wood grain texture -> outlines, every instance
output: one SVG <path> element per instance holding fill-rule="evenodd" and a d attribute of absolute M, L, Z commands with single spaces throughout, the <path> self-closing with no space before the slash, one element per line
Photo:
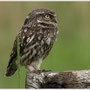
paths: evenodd
<path fill-rule="evenodd" d="M 42 70 L 38 70 L 40 71 L 31 72 L 27 72 L 26 80 L 25 84 L 25 88 L 35 89 L 48 88 L 90 88 L 90 70 L 73 71 L 61 72 L 54 72 Z"/>

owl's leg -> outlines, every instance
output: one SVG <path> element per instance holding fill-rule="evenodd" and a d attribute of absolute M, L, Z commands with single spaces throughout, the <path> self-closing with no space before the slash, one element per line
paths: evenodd
<path fill-rule="evenodd" d="M 27 65 L 27 69 L 31 72 L 32 71 L 40 70 L 40 66 L 42 62 L 42 59 L 38 59 L 40 60 L 33 61 L 30 65 Z"/>
<path fill-rule="evenodd" d="M 39 66 L 37 69 L 35 66 L 31 65 L 27 65 L 27 67 L 26 67 L 29 72 L 40 70 Z"/>
<path fill-rule="evenodd" d="M 29 72 L 35 71 L 36 70 L 34 66 L 30 65 L 27 65 L 26 67 Z"/>

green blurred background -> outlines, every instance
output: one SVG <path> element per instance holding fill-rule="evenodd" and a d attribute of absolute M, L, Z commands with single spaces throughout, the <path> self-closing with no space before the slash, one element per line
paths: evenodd
<path fill-rule="evenodd" d="M 4 74 L 8 63 L 9 57 L 13 44 L 15 37 L 18 33 L 21 28 L 28 13 L 32 11 L 33 9 L 42 8 L 47 8 L 51 9 L 56 12 L 57 16 L 59 33 L 57 41 L 56 41 L 52 50 L 49 55 L 43 62 L 41 66 L 41 69 L 48 69 L 56 72 L 72 70 L 79 70 L 90 69 L 90 29 L 90 2 L 0 2 L 0 88 L 24 88 L 25 86 L 25 75 L 26 71 L 22 66 L 21 68 L 20 87 L 18 81 L 19 81 L 18 77 L 17 72 L 12 77 L 8 78 L 4 77 Z"/>

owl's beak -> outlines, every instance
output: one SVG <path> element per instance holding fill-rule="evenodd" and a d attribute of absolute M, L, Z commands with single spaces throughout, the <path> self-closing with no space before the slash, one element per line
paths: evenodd
<path fill-rule="evenodd" d="M 54 19 L 48 23 L 52 24 L 55 28 L 57 25 L 57 21 L 58 20 Z"/>
<path fill-rule="evenodd" d="M 53 18 L 52 21 L 55 23 L 57 23 L 57 18 Z"/>

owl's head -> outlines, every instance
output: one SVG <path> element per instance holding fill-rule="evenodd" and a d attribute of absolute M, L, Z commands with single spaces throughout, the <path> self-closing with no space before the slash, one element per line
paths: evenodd
<path fill-rule="evenodd" d="M 27 17 L 24 23 L 24 25 L 28 25 L 29 27 L 32 26 L 33 26 L 33 27 L 37 25 L 37 26 L 45 28 L 44 27 L 46 28 L 51 27 L 56 27 L 57 25 L 56 15 L 55 12 L 52 11 L 52 10 L 41 8 L 42 9 L 37 9 L 32 11 Z"/>

